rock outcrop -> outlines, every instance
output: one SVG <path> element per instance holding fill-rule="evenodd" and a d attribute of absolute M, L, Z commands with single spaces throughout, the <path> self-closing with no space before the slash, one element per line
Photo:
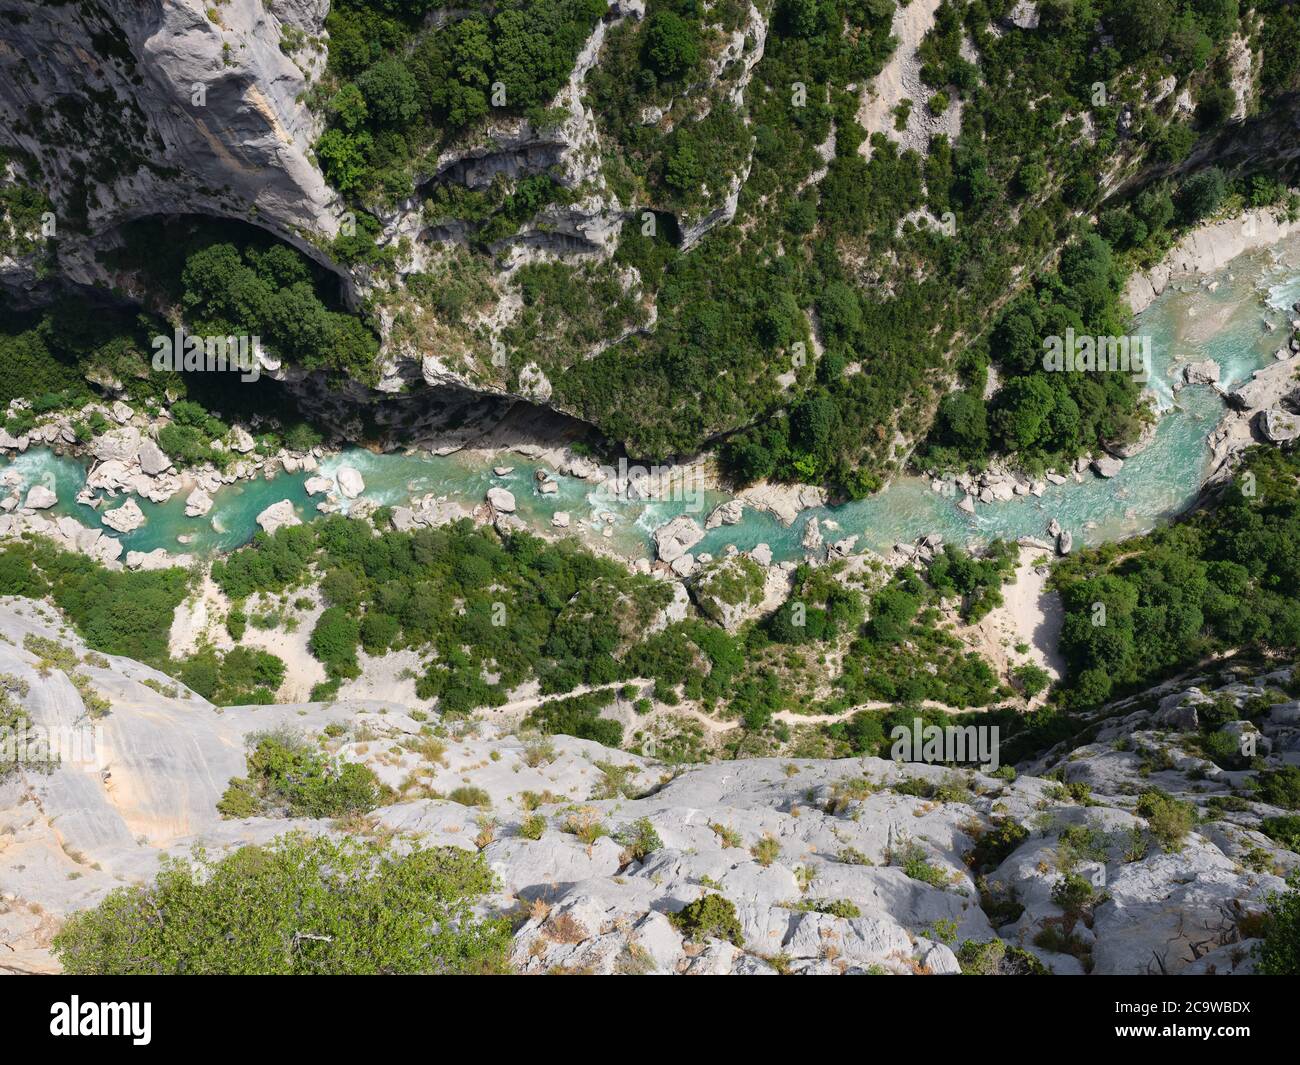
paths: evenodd
<path fill-rule="evenodd" d="M 199 840 L 215 856 L 292 831 L 340 832 L 338 822 L 261 817 L 222 820 L 215 807 L 229 779 L 245 774 L 244 745 L 251 733 L 291 728 L 342 761 L 366 763 L 397 796 L 372 814 L 375 832 L 430 846 L 479 848 L 501 883 L 487 910 L 529 913 L 514 934 L 512 965 L 522 972 L 774 973 L 830 973 L 956 973 L 979 957 L 1010 958 L 1018 970 L 1111 974 L 1249 972 L 1259 915 L 1300 858 L 1259 831 L 1261 822 L 1282 812 L 1257 798 L 1239 798 L 1245 778 L 1191 753 L 1180 733 L 1199 728 L 1198 707 L 1237 709 L 1234 737 L 1250 732 L 1266 767 L 1294 757 L 1300 704 L 1282 691 L 1291 670 L 1220 681 L 1200 677 L 1105 710 L 1084 746 L 1058 749 L 1009 776 L 876 759 L 757 759 L 674 767 L 563 735 L 551 737 L 540 763 L 526 740 L 494 725 L 449 729 L 435 761 L 417 743 L 423 727 L 399 705 L 367 701 L 217 709 L 163 674 L 127 659 L 90 655 L 26 600 L 8 600 L 0 616 L 0 674 L 37 727 L 74 727 L 86 714 L 82 695 L 60 667 L 46 672 L 24 642 L 31 635 L 63 643 L 84 680 L 110 704 L 90 748 L 54 767 L 21 767 L 0 783 L 0 869 L 9 905 L 0 908 L 0 939 L 7 968 L 55 971 L 49 938 L 64 918 L 123 885 L 154 877 L 161 857 L 186 855 Z M 736 914 L 731 934 L 693 933 L 671 917 L 705 895 L 719 895 Z M 481 790 L 491 804 L 494 830 L 482 839 L 477 808 L 409 792 L 415 777 Z M 1199 814 L 1174 831 L 1144 816 L 1137 796 L 1156 788 Z M 1066 911 L 1058 889 L 1068 871 L 1093 886 L 1088 898 Z M 630 797 L 606 798 L 611 773 Z"/>
<path fill-rule="evenodd" d="M 216 6 L 197 0 L 142 4 L 131 0 L 103 0 L 95 4 L 48 4 L 30 0 L 14 0 L 8 7 L 0 53 L 0 144 L 36 164 L 41 187 L 52 197 L 60 220 L 86 214 L 83 226 L 60 228 L 61 262 L 74 280 L 89 283 L 103 280 L 92 257 L 80 245 L 85 234 L 103 234 L 140 214 L 205 214 L 243 218 L 255 213 L 260 223 L 319 259 L 300 230 L 332 237 L 338 228 L 334 194 L 307 154 L 320 124 L 304 102 L 309 81 L 323 66 L 324 52 L 305 43 L 321 37 L 329 0 L 228 0 Z M 27 118 L 35 112 L 43 117 L 34 126 Z"/>

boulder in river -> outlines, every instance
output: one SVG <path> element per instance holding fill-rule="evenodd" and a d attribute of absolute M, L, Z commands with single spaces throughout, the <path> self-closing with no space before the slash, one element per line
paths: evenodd
<path fill-rule="evenodd" d="M 128 533 L 137 529 L 145 523 L 145 517 L 139 506 L 134 499 L 128 499 L 124 504 L 103 514 L 101 519 L 103 524 L 121 533 Z"/>
<path fill-rule="evenodd" d="M 670 563 L 687 552 L 704 537 L 704 531 L 694 519 L 686 515 L 679 515 L 654 531 L 653 535 L 657 556 L 660 560 Z"/>
<path fill-rule="evenodd" d="M 213 506 L 213 501 L 209 495 L 200 488 L 196 487 L 185 500 L 185 516 L 190 517 L 197 517 L 206 516 Z"/>
<path fill-rule="evenodd" d="M 337 474 L 337 481 L 341 494 L 348 499 L 355 499 L 365 491 L 365 483 L 359 471 L 349 466 L 341 466 Z"/>
<path fill-rule="evenodd" d="M 265 531 L 269 534 L 276 532 L 279 528 L 302 524 L 295 511 L 292 503 L 289 499 L 284 499 L 270 506 L 257 515 L 256 522 Z"/>
<path fill-rule="evenodd" d="M 739 523 L 743 517 L 744 505 L 740 499 L 732 499 L 718 505 L 708 516 L 705 523 L 705 529 L 709 530 L 724 525 L 730 525 Z"/>
<path fill-rule="evenodd" d="M 38 510 L 47 509 L 55 505 L 57 501 L 57 494 L 45 485 L 36 484 L 29 490 L 24 505 L 27 509 Z"/>
<path fill-rule="evenodd" d="M 496 512 L 508 514 L 514 513 L 516 509 L 516 501 L 512 492 L 500 487 L 492 487 L 488 489 L 486 497 L 488 502 Z"/>
<path fill-rule="evenodd" d="M 1188 363 L 1183 369 L 1184 381 L 1188 384 L 1216 384 L 1220 379 L 1220 366 L 1212 359 L 1206 359 Z"/>
<path fill-rule="evenodd" d="M 1123 466 L 1123 460 L 1111 455 L 1102 455 L 1092 460 L 1091 467 L 1096 474 L 1104 478 L 1111 478 L 1118 474 Z"/>

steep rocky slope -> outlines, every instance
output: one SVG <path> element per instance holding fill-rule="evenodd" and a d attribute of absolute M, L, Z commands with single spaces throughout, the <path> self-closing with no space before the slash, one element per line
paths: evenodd
<path fill-rule="evenodd" d="M 1187 749 L 1210 715 L 1251 717 L 1222 727 L 1255 734 L 1262 767 L 1294 764 L 1300 751 L 1300 703 L 1284 692 L 1291 670 L 1191 679 L 1106 711 L 1083 746 L 1060 748 L 1014 777 L 869 758 L 838 761 L 765 759 L 697 766 L 669 766 L 565 736 L 511 735 L 489 723 L 420 723 L 396 705 L 376 703 L 215 708 L 166 677 L 127 659 L 96 656 L 62 628 L 48 607 L 9 599 L 0 611 L 0 678 L 36 726 L 93 727 L 97 749 L 83 764 L 20 767 L 0 778 L 0 968 L 21 972 L 55 969 L 48 942 L 66 914 L 94 904 L 115 886 L 150 878 L 160 857 L 264 842 L 288 830 L 349 833 L 481 850 L 501 883 L 488 908 L 515 915 L 513 964 L 522 971 L 742 973 L 817 972 L 947 973 L 982 967 L 1025 972 L 1039 962 L 1054 973 L 1247 973 L 1258 916 L 1300 858 L 1259 831 L 1262 820 L 1284 814 L 1250 791 L 1267 768 L 1228 772 Z M 348 823 L 260 817 L 223 821 L 215 808 L 230 778 L 243 775 L 248 736 L 286 727 L 316 738 L 340 759 L 365 763 L 394 791 L 395 801 Z M 667 916 L 709 893 L 733 903 L 740 928 L 734 939 L 687 941 Z M 1154 790 L 1196 811 L 1181 828 L 1147 803 Z M 656 838 L 637 858 L 627 842 L 649 824 Z M 441 797 L 459 788 L 476 806 Z"/>
<path fill-rule="evenodd" d="M 337 199 L 308 155 L 318 124 L 302 98 L 309 79 L 322 69 L 324 51 L 305 47 L 291 56 L 280 46 L 292 33 L 318 39 L 329 0 L 240 0 L 218 4 L 124 0 L 47 4 L 33 0 L 7 0 L 0 8 L 0 109 L 3 145 L 29 182 L 51 200 L 60 244 L 60 269 L 70 281 L 92 284 L 107 280 L 91 252 L 96 244 L 113 240 L 116 226 L 148 214 L 197 213 L 256 221 L 306 251 L 315 252 L 305 233 L 328 238 L 339 229 Z M 31 263 L 9 263 L 0 276 L 9 288 L 29 285 L 36 279 Z"/>

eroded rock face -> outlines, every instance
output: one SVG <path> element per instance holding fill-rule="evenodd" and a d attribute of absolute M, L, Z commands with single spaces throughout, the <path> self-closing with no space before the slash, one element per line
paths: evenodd
<path fill-rule="evenodd" d="M 0 143 L 35 157 L 61 223 L 69 223 L 85 209 L 84 225 L 61 224 L 60 240 L 75 244 L 81 232 L 103 233 L 125 220 L 146 213 L 204 213 L 242 217 L 255 207 L 259 222 L 305 248 L 295 228 L 331 235 L 338 229 L 331 206 L 336 198 L 307 156 L 318 123 L 302 100 L 309 75 L 319 70 L 325 56 L 306 47 L 290 56 L 280 49 L 287 28 L 319 37 L 329 0 L 287 0 L 269 6 L 260 0 L 230 0 L 215 7 L 199 0 L 177 0 L 168 3 L 108 0 L 95 4 L 48 4 L 31 0 L 13 0 L 2 34 L 6 46 L 0 53 Z M 91 263 L 69 246 L 65 261 L 80 281 L 95 281 Z M 43 115 L 38 129 L 25 120 L 31 108 Z"/>

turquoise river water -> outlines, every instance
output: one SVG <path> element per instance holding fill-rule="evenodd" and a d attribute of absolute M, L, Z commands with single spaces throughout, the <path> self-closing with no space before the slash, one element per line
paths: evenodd
<path fill-rule="evenodd" d="M 1170 290 L 1138 318 L 1133 333 L 1152 337 L 1154 366 L 1151 383 L 1164 411 L 1153 442 L 1109 481 L 1086 474 L 1083 481 L 1048 487 L 1044 495 L 979 506 L 973 517 L 957 509 L 955 499 L 933 492 L 927 479 L 903 477 L 873 498 L 805 512 L 829 523 L 827 540 L 857 534 L 859 548 L 881 550 L 928 533 L 939 533 L 952 542 L 974 545 L 1000 537 L 1041 536 L 1053 516 L 1082 543 L 1096 543 L 1142 532 L 1187 506 L 1197 495 L 1208 459 L 1207 438 L 1223 412 L 1223 400 L 1208 386 L 1191 386 L 1175 394 L 1170 383 L 1186 361 L 1211 357 L 1220 364 L 1222 385 L 1230 388 L 1267 363 L 1285 338 L 1290 305 L 1300 296 L 1300 241 L 1293 241 L 1237 260 L 1217 276 L 1218 288 L 1184 285 L 1189 291 Z M 390 506 L 429 492 L 472 506 L 482 501 L 490 485 L 505 485 L 516 495 L 519 516 L 537 528 L 548 527 L 555 511 L 568 511 L 573 522 L 609 512 L 615 515 L 610 546 L 631 557 L 647 554 L 652 530 L 676 514 L 689 510 L 700 519 L 727 495 L 708 491 L 687 501 L 641 502 L 618 499 L 580 479 L 559 477 L 559 492 L 545 496 L 535 490 L 535 465 L 507 453 L 485 463 L 479 455 L 377 454 L 352 449 L 321 462 L 326 475 L 347 464 L 359 469 L 367 485 L 364 497 Z M 315 502 L 304 490 L 305 474 L 278 474 L 272 478 L 238 482 L 215 493 L 213 509 L 206 518 L 185 518 L 183 491 L 161 505 L 138 499 L 148 521 L 122 539 L 126 550 L 226 551 L 246 543 L 256 530 L 255 516 L 271 504 L 288 497 L 304 521 L 316 517 Z M 87 473 L 83 462 L 34 448 L 10 461 L 28 484 L 42 483 L 55 489 L 60 500 L 50 513 L 70 515 L 87 525 L 99 525 L 97 512 L 74 501 Z M 777 560 L 802 557 L 803 516 L 788 528 L 769 515 L 747 507 L 741 523 L 712 530 L 694 550 L 718 553 L 726 543 L 745 549 L 767 542 Z M 573 529 L 574 535 L 594 543 L 601 539 L 595 529 Z M 512 474 L 498 479 L 490 470 L 495 463 L 514 466 Z M 177 542 L 182 534 L 194 538 L 187 546 Z"/>

